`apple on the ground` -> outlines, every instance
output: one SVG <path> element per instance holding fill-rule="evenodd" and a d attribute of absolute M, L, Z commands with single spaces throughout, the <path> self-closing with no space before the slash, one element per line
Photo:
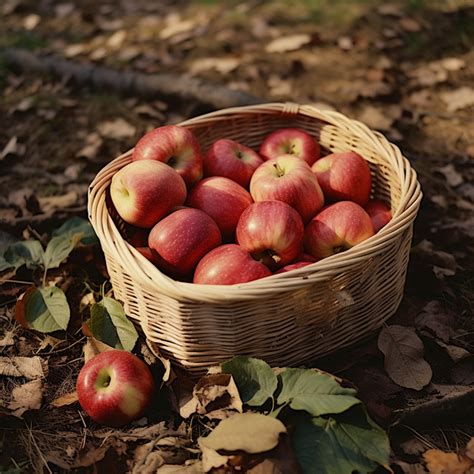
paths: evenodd
<path fill-rule="evenodd" d="M 221 139 L 214 142 L 203 159 L 204 173 L 205 176 L 220 176 L 225 177 L 234 181 L 243 187 L 248 188 L 251 177 L 255 170 L 263 163 L 263 159 L 253 150 L 235 141 L 228 139 Z"/>
<path fill-rule="evenodd" d="M 80 405 L 93 420 L 99 423 L 114 427 L 120 427 L 142 416 L 150 404 L 155 388 L 153 377 L 147 365 L 135 355 L 123 350 L 110 350 L 99 354 L 88 361 L 80 371 L 76 385 L 77 392 Z"/>
<path fill-rule="evenodd" d="M 316 175 L 325 197 L 328 202 L 347 200 L 352 201 L 363 207 L 368 203 L 371 190 L 371 173 L 368 163 L 358 154 L 352 151 L 347 152 L 333 153 L 322 158 L 315 162 L 311 169 Z"/>
<path fill-rule="evenodd" d="M 301 129 L 295 128 L 284 128 L 274 131 L 265 137 L 261 144 L 259 154 L 266 160 L 276 158 L 281 155 L 288 154 L 303 160 L 310 166 L 320 157 L 320 145 L 310 134 Z"/>
<path fill-rule="evenodd" d="M 388 223 L 392 219 L 392 215 L 390 207 L 382 200 L 378 199 L 369 200 L 369 201 L 365 208 L 366 212 L 368 213 L 371 218 L 374 229 L 375 234 Z"/>
<path fill-rule="evenodd" d="M 285 202 L 295 209 L 300 215 L 305 223 L 309 221 L 323 206 L 324 202 L 324 197 L 317 178 L 309 166 L 305 161 L 297 159 L 290 155 L 283 155 L 265 162 L 256 170 L 252 177 L 250 184 L 250 193 L 255 202 L 275 200 Z"/>
<path fill-rule="evenodd" d="M 301 253 L 304 228 L 300 215 L 289 205 L 281 201 L 262 201 L 250 205 L 242 214 L 237 225 L 236 234 L 237 243 L 250 253 L 254 259 L 263 263 L 273 271 L 291 262 Z"/>
<path fill-rule="evenodd" d="M 370 217 L 362 207 L 351 201 L 340 201 L 324 208 L 310 221 L 305 230 L 304 243 L 305 251 L 316 258 L 324 258 L 349 249 L 372 236 L 374 232 Z"/>
<path fill-rule="evenodd" d="M 155 224 L 175 206 L 182 205 L 186 198 L 187 193 L 186 186 L 182 178 L 171 168 L 165 164 L 158 161 L 145 160 L 130 163 L 121 169 L 113 176 L 110 189 L 111 199 L 118 213 L 124 221 L 137 227 L 150 228 Z"/>
<path fill-rule="evenodd" d="M 165 163 L 176 170 L 176 171 L 184 180 L 187 186 L 191 186 L 195 182 L 202 178 L 202 156 L 198 140 L 190 130 L 176 125 L 167 125 L 155 129 L 147 133 L 139 140 L 134 149 L 132 157 L 132 161 L 147 160 L 154 160 Z"/>
<path fill-rule="evenodd" d="M 195 270 L 193 282 L 197 284 L 230 285 L 247 282 L 262 278 L 272 274 L 268 268 L 262 263 L 253 259 L 251 255 L 243 248 L 235 244 L 227 244 L 218 247 L 212 250 L 202 258 Z"/>
<path fill-rule="evenodd" d="M 233 239 L 238 220 L 243 211 L 253 202 L 249 193 L 240 185 L 230 179 L 223 177 L 211 177 L 200 181 L 194 186 L 188 197 L 187 203 L 190 207 L 202 210 L 214 220 L 218 226 L 221 232 L 224 241 L 229 241 Z"/>
<path fill-rule="evenodd" d="M 211 217 L 199 209 L 186 208 L 178 210 L 164 218 L 154 226 L 150 233 L 149 240 L 149 247 L 156 253 L 154 262 L 159 269 L 170 276 L 176 278 L 190 278 L 195 267 L 203 256 L 221 244 L 221 234 L 217 225 Z"/>

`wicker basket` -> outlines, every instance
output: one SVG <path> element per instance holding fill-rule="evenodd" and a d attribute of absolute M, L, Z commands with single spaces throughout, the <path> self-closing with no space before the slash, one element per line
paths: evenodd
<path fill-rule="evenodd" d="M 304 129 L 315 137 L 324 149 L 331 151 L 355 150 L 369 162 L 373 179 L 372 195 L 391 203 L 393 219 L 377 234 L 354 248 L 297 270 L 234 286 L 197 285 L 175 281 L 163 274 L 123 239 L 106 206 L 106 193 L 114 173 L 131 161 L 132 150 L 117 158 L 100 171 L 89 189 L 89 217 L 102 245 L 116 298 L 123 301 L 127 314 L 139 321 L 147 338 L 158 345 L 161 352 L 191 372 L 198 373 L 237 354 L 244 354 L 262 358 L 273 365 L 293 365 L 305 363 L 362 339 L 381 326 L 396 310 L 402 298 L 412 236 L 412 226 L 420 204 L 421 193 L 416 174 L 399 150 L 380 134 L 370 130 L 364 125 L 335 112 L 324 112 L 307 105 L 275 103 L 221 110 L 185 121 L 181 125 L 193 130 L 204 150 L 219 138 L 230 138 L 257 149 L 264 136 L 278 128 L 293 126 Z"/>

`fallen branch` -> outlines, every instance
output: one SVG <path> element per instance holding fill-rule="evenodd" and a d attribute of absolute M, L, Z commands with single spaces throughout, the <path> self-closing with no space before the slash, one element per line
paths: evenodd
<path fill-rule="evenodd" d="M 400 414 L 400 418 L 394 423 L 394 426 L 400 426 L 404 425 L 413 426 L 428 426 L 444 422 L 474 419 L 474 387 L 448 386 L 444 386 L 440 394 L 429 400 L 414 406 L 403 409 Z"/>
<path fill-rule="evenodd" d="M 183 100 L 192 100 L 217 108 L 255 104 L 263 101 L 253 96 L 241 91 L 232 90 L 220 85 L 206 83 L 199 79 L 186 76 L 163 73 L 151 75 L 141 73 L 115 70 L 110 68 L 86 63 L 79 63 L 51 55 L 38 55 L 18 48 L 5 48 L 2 52 L 6 65 L 21 72 L 40 74 L 50 74 L 62 78 L 69 78 L 80 85 L 89 85 L 123 94 L 155 99 L 157 96 L 178 97 Z"/>

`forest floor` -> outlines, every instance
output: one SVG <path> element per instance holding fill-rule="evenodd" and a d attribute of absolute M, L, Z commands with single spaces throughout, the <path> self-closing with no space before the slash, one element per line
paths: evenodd
<path fill-rule="evenodd" d="M 193 78 L 270 101 L 294 101 L 339 111 L 378 130 L 399 147 L 417 171 L 424 196 L 416 222 L 404 300 L 389 325 L 409 326 L 423 341 L 425 358 L 432 370 L 431 382 L 420 391 L 397 386 L 384 371 L 384 357 L 377 347 L 377 335 L 359 346 L 314 362 L 314 366 L 353 382 L 372 417 L 390 433 L 394 472 L 424 472 L 421 455 L 429 448 L 460 453 L 474 434 L 474 315 L 474 2 L 465 0 L 440 1 L 400 0 L 388 3 L 379 1 L 245 1 L 239 2 L 122 0 L 118 2 L 6 0 L 0 4 L 0 49 L 22 49 L 36 55 L 53 55 L 78 64 L 104 66 L 115 70 Z M 33 74 L 4 58 L 0 52 L 0 252 L 13 240 L 36 238 L 45 242 L 52 231 L 72 215 L 86 217 L 87 187 L 100 168 L 131 147 L 148 129 L 186 119 L 212 109 L 214 104 L 187 96 L 188 90 L 144 99 L 140 94 L 122 94 L 90 84 L 79 86 L 70 77 Z M 0 417 L 0 472 L 54 472 L 64 469 L 87 469 L 91 472 L 126 472 L 137 458 L 139 442 L 167 432 L 160 422 L 170 414 L 161 410 L 126 439 L 118 432 L 103 430 L 85 420 L 76 403 L 55 408 L 49 403 L 74 390 L 74 381 L 82 365 L 82 320 L 87 317 L 83 302 L 91 288 L 96 291 L 108 276 L 98 247 L 75 250 L 67 263 L 49 274 L 64 286 L 72 309 L 70 327 L 61 340 L 19 327 L 13 317 L 16 300 L 39 275 L 26 269 L 0 273 L 0 356 L 40 357 L 47 365 L 41 410 L 26 411 L 15 418 L 1 408 Z M 7 393 L 18 382 L 2 374 L 0 385 Z M 178 455 L 173 464 L 184 462 Z"/>

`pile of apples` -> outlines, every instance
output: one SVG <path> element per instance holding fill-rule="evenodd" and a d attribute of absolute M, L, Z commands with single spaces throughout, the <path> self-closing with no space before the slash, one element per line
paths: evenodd
<path fill-rule="evenodd" d="M 175 279 L 202 284 L 228 285 L 246 282 L 302 267 L 334 254 L 348 249 L 372 236 L 391 219 L 391 210 L 384 201 L 370 199 L 371 173 L 367 162 L 353 150 L 320 157 L 320 144 L 304 130 L 293 128 L 279 129 L 266 136 L 257 152 L 235 141 L 225 138 L 215 141 L 205 154 L 201 153 L 199 142 L 190 130 L 179 126 L 170 125 L 154 129 L 141 138 L 134 149 L 131 162 L 113 176 L 110 191 L 111 199 L 119 215 L 128 225 L 127 240 L 164 273 Z"/>

